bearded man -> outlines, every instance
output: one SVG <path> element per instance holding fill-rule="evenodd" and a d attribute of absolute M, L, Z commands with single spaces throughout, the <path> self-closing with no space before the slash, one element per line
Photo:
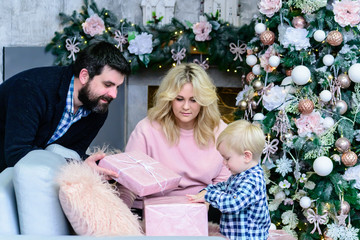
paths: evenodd
<path fill-rule="evenodd" d="M 7 167 L 12 167 L 31 151 L 43 149 L 52 144 L 57 144 L 77 152 L 84 160 L 87 156 L 86 151 L 104 123 L 107 117 L 109 104 L 117 95 L 117 90 L 124 80 L 130 73 L 130 65 L 117 48 L 108 42 L 97 42 L 80 51 L 74 64 L 69 66 L 55 66 L 30 69 L 16 75 L 3 82 L 0 86 L 0 173 Z M 101 159 L 104 155 L 99 154 L 87 158 L 94 162 Z"/>

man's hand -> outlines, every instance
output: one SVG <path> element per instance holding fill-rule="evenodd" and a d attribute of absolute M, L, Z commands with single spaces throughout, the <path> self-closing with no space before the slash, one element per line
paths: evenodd
<path fill-rule="evenodd" d="M 119 177 L 117 173 L 111 170 L 100 167 L 95 163 L 100 160 L 106 156 L 106 154 L 104 153 L 95 153 L 87 158 L 85 161 L 90 167 L 94 169 L 100 174 L 104 175 L 104 176 L 106 180 L 110 180 L 113 178 L 117 178 Z"/>
<path fill-rule="evenodd" d="M 196 203 L 201 203 L 205 202 L 205 201 L 204 197 L 207 191 L 205 190 L 204 190 L 199 193 L 195 195 L 191 195 L 189 194 L 185 195 L 187 196 L 189 201 Z"/>

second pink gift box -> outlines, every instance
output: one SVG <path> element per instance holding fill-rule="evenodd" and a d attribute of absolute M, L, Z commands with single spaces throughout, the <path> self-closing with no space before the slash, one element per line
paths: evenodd
<path fill-rule="evenodd" d="M 192 203 L 184 196 L 166 196 L 164 197 L 145 198 L 144 203 L 144 211 L 145 231 L 147 236 L 208 236 L 208 225 L 207 208 L 205 204 L 201 203 Z"/>
<path fill-rule="evenodd" d="M 140 152 L 125 152 L 104 157 L 99 163 L 99 166 L 105 168 L 112 170 L 118 173 L 119 177 L 115 180 L 136 194 L 141 197 L 157 193 L 176 188 L 179 184 L 181 176 L 177 174 L 162 164 L 145 154 Z"/>

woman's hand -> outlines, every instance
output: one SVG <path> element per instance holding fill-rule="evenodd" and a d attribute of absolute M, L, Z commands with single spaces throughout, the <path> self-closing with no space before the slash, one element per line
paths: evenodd
<path fill-rule="evenodd" d="M 118 174 L 115 172 L 111 170 L 103 168 L 98 166 L 96 162 L 100 160 L 106 156 L 106 154 L 104 153 L 98 152 L 100 153 L 96 153 L 88 157 L 85 161 L 86 165 L 87 164 L 96 171 L 100 174 L 104 176 L 106 180 L 110 180 L 113 178 L 118 178 Z"/>

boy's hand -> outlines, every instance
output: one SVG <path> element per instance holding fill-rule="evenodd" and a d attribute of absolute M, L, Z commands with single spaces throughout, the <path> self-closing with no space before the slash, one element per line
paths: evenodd
<path fill-rule="evenodd" d="M 206 193 L 206 190 L 204 190 L 199 193 L 195 195 L 191 195 L 189 194 L 185 195 L 187 196 L 189 201 L 196 203 L 201 203 L 205 202 L 205 198 L 204 197 Z"/>

